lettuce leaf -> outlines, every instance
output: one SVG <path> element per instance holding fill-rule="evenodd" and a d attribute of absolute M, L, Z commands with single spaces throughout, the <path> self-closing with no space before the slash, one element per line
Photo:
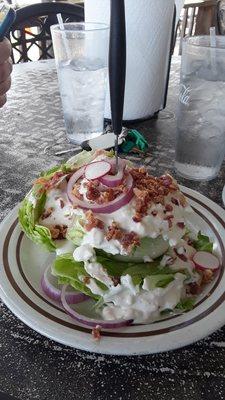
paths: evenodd
<path fill-rule="evenodd" d="M 172 310 L 174 309 L 166 309 L 160 312 L 161 317 L 162 316 L 166 316 L 169 315 L 174 314 L 174 311 L 176 312 L 177 309 L 178 315 L 180 312 L 184 312 L 191 311 L 194 307 L 195 303 L 195 299 L 193 298 L 185 298 L 187 299 L 182 299 L 176 306 L 174 310 Z"/>
<path fill-rule="evenodd" d="M 36 196 L 32 193 L 35 199 L 35 203 L 29 201 L 29 195 L 25 198 L 21 204 L 18 214 L 18 217 L 21 228 L 31 240 L 35 243 L 43 245 L 49 252 L 55 251 L 56 247 L 51 237 L 51 234 L 49 229 L 45 227 L 38 224 L 37 223 L 43 211 L 46 199 L 46 194 L 44 192 Z"/>
<path fill-rule="evenodd" d="M 195 300 L 194 298 L 185 298 L 187 299 L 183 299 L 177 304 L 176 309 L 183 311 L 189 311 L 193 309 L 194 308 Z"/>
<path fill-rule="evenodd" d="M 157 287 L 165 288 L 172 280 L 173 282 L 176 271 L 172 271 L 169 267 L 162 268 L 157 262 L 147 263 L 138 263 L 140 264 L 118 262 L 117 260 L 108 258 L 101 254 L 97 254 L 97 262 L 101 264 L 107 272 L 110 277 L 119 277 L 127 274 L 131 276 L 134 284 L 139 285 L 143 283 L 144 278 L 148 277 L 150 286 L 153 289 Z M 80 276 L 91 277 L 86 271 L 84 267 L 84 263 L 82 262 L 75 261 L 71 253 L 66 254 L 63 254 L 57 257 L 52 266 L 52 274 L 57 277 L 60 284 L 69 284 L 75 289 L 84 293 L 96 300 L 100 300 L 101 296 L 93 294 L 87 286 L 80 280 Z M 103 290 L 107 290 L 107 287 L 97 279 L 94 279 L 99 288 Z"/>
<path fill-rule="evenodd" d="M 170 283 L 174 280 L 174 274 L 159 274 L 157 275 L 147 276 L 149 286 L 151 290 L 152 290 L 158 287 L 159 288 L 164 288 Z"/>
<path fill-rule="evenodd" d="M 88 151 L 83 150 L 83 151 L 70 158 L 65 164 L 66 167 L 70 167 L 71 168 L 75 167 L 78 168 L 86 164 L 91 162 L 95 157 L 96 150 Z M 112 150 L 110 151 L 105 151 L 105 155 L 108 157 L 113 157 L 114 155 L 114 151 Z"/>
<path fill-rule="evenodd" d="M 200 230 L 197 237 L 197 241 L 196 239 L 193 244 L 194 248 L 198 251 L 204 251 L 212 253 L 213 249 L 213 244 L 210 240 L 208 236 L 202 234 Z"/>
<path fill-rule="evenodd" d="M 50 179 L 56 172 L 60 172 L 67 173 L 71 172 L 71 167 L 67 166 L 65 162 L 64 164 L 58 165 L 55 166 L 46 171 L 42 171 L 40 175 L 41 177 L 48 178 Z"/>
<path fill-rule="evenodd" d="M 84 268 L 83 262 L 79 262 L 75 261 L 72 254 L 68 253 L 67 254 L 63 254 L 57 257 L 54 262 L 52 268 L 52 274 L 57 277 L 60 284 L 69 284 L 77 290 L 97 300 L 101 297 L 93 294 L 90 290 L 79 278 L 79 276 L 84 276 L 91 277 Z M 98 281 L 95 281 L 102 290 L 106 289 L 105 285 Z"/>
<path fill-rule="evenodd" d="M 140 264 L 133 265 L 128 268 L 124 270 L 123 275 L 131 275 L 134 285 L 141 284 L 145 278 L 149 277 L 149 283 L 152 290 L 157 287 L 161 287 L 163 288 L 167 286 L 171 282 L 174 280 L 174 275 L 178 272 L 172 270 L 168 267 L 163 267 L 159 266 L 158 262 L 156 260 L 155 262 Z"/>
<path fill-rule="evenodd" d="M 82 224 L 83 220 L 82 217 L 78 216 L 75 216 L 73 222 L 73 224 L 67 230 L 66 238 L 71 241 L 77 246 L 80 246 L 82 242 L 82 240 L 86 232 L 85 231 Z"/>
<path fill-rule="evenodd" d="M 126 256 L 116 255 L 115 258 L 124 262 L 139 262 L 143 261 L 143 257 L 146 256 L 150 257 L 151 259 L 155 259 L 166 253 L 165 252 L 168 250 L 170 244 L 166 241 L 160 236 L 154 239 L 147 237 L 142 238 L 141 241 L 141 245 L 135 248 L 134 252 L 128 256 Z"/>
<path fill-rule="evenodd" d="M 173 274 L 173 275 L 177 273 L 177 271 L 174 271 L 168 267 L 161 267 L 157 261 L 155 261 L 150 263 L 136 264 L 131 265 L 130 267 L 124 270 L 123 275 L 129 274 L 130 276 L 139 275 L 143 278 L 148 277 L 146 276 L 162 275 Z"/>

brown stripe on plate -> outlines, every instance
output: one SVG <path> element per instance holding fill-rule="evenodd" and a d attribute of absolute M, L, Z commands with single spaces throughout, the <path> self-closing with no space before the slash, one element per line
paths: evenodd
<path fill-rule="evenodd" d="M 83 332 L 90 333 L 91 330 L 71 323 L 63 320 L 47 312 L 31 301 L 22 291 L 17 284 L 14 279 L 10 270 L 8 258 L 8 252 L 9 242 L 14 229 L 18 222 L 16 219 L 12 225 L 9 230 L 6 237 L 4 244 L 3 251 L 3 258 L 5 271 L 8 278 L 10 282 L 14 289 L 25 302 L 35 310 L 42 315 L 59 324 L 66 327 Z M 159 335 L 167 333 L 181 329 L 190 325 L 200 320 L 205 317 L 211 313 L 222 304 L 225 300 L 225 292 L 214 304 L 212 304 L 209 308 L 190 320 L 181 323 L 170 327 L 165 328 L 152 331 L 144 332 L 133 332 L 129 333 L 121 332 L 103 331 L 101 336 L 133 338 L 134 337 L 143 337 Z M 224 264 L 225 256 L 225 254 L 223 242 L 219 234 L 215 229 L 212 223 L 204 216 L 197 210 L 195 210 L 208 224 L 214 232 L 220 244 L 223 262 Z M 185 195 L 192 199 L 201 205 L 214 215 L 224 228 L 225 230 L 225 222 L 218 216 L 216 212 L 206 205 L 199 200 L 187 194 Z M 213 292 L 218 285 L 223 275 L 224 271 L 224 265 L 223 263 L 220 275 L 216 283 L 213 288 Z"/>

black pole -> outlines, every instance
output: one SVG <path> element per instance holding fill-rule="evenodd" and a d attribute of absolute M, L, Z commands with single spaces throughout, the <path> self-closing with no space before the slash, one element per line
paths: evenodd
<path fill-rule="evenodd" d="M 126 34 L 125 13 L 125 9 L 124 0 L 111 0 L 111 8 L 110 31 L 109 61 L 109 78 L 110 90 L 111 106 L 112 124 L 114 133 L 118 136 L 122 130 L 122 125 L 124 102 L 125 81 L 126 73 Z"/>

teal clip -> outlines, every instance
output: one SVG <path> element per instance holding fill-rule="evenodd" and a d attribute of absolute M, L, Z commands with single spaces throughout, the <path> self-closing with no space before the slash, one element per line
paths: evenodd
<path fill-rule="evenodd" d="M 126 139 L 120 146 L 120 150 L 125 153 L 128 153 L 133 151 L 138 152 L 138 151 L 142 152 L 146 152 L 147 151 L 149 146 L 147 141 L 146 140 L 140 132 L 136 130 L 129 130 L 127 134 Z"/>

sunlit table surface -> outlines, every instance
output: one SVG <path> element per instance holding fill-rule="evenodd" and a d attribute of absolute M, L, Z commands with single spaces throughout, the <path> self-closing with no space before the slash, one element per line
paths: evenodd
<path fill-rule="evenodd" d="M 62 400 L 66 399 L 87 400 L 151 400 L 221 400 L 225 398 L 225 328 L 191 346 L 167 353 L 135 357 L 119 357 L 88 353 L 60 345 L 42 336 L 26 326 L 13 315 L 4 305 L 0 302 L 0 400 L 2 391 L 23 400 Z M 63 161 L 63 157 L 49 156 L 45 154 L 46 146 L 53 146 L 57 143 L 61 149 L 69 147 L 66 139 L 54 60 L 14 66 L 12 80 L 12 88 L 9 93 L 7 105 L 0 111 L 0 218 L 4 219 L 28 191 L 39 172 Z M 138 123 L 134 126 L 144 134 L 150 145 L 149 152 L 146 156 L 129 155 L 129 159 L 145 164 L 152 173 L 158 175 L 166 171 L 173 173 L 176 119 L 175 114 L 177 103 L 180 63 L 180 59 L 176 56 L 172 62 L 172 67 L 167 108 L 159 114 L 158 119 Z M 223 185 L 225 181 L 225 164 L 217 178 L 209 183 L 197 183 L 180 179 L 181 183 L 198 191 L 220 204 Z"/>

